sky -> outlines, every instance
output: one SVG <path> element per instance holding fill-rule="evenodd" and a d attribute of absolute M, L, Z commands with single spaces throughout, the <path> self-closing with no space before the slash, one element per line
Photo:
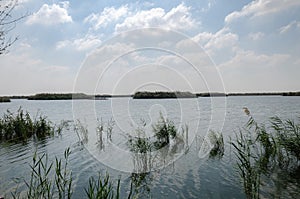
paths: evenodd
<path fill-rule="evenodd" d="M 61 1 L 19 0 L 19 4 L 12 13 L 14 17 L 29 15 L 16 24 L 15 28 L 8 33 L 10 37 L 18 36 L 18 40 L 5 55 L 0 55 L 0 95 L 28 95 L 45 92 L 75 92 L 121 94 L 129 94 L 139 90 L 182 90 L 196 92 L 263 92 L 300 91 L 300 1 L 294 0 L 241 0 L 163 1 L 121 1 L 109 0 Z"/>

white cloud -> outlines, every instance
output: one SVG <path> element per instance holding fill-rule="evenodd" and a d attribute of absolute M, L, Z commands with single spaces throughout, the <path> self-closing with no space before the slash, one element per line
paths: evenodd
<path fill-rule="evenodd" d="M 299 29 L 300 29 L 300 22 L 298 21 L 293 21 L 291 22 L 287 25 L 280 28 L 279 30 L 280 34 L 286 33 L 287 32 L 291 29 L 295 27 Z"/>
<path fill-rule="evenodd" d="M 205 32 L 200 33 L 193 38 L 193 40 L 201 45 L 207 52 L 210 56 L 214 56 L 216 52 L 217 51 L 221 51 L 222 55 L 225 52 L 233 51 L 236 47 L 239 39 L 238 35 L 233 33 L 227 28 L 224 28 L 215 33 Z"/>
<path fill-rule="evenodd" d="M 93 13 L 88 16 L 84 19 L 84 23 L 88 23 L 86 22 L 93 24 L 93 28 L 96 30 L 97 30 L 102 27 L 106 27 L 110 22 L 112 22 L 116 21 L 122 17 L 127 15 L 128 13 L 128 9 L 127 5 L 123 5 L 125 6 L 122 6 L 117 9 L 113 7 L 107 7 L 100 13 L 102 14 L 97 14 Z"/>
<path fill-rule="evenodd" d="M 167 29 L 171 29 L 182 30 L 193 28 L 197 24 L 195 20 L 191 18 L 190 8 L 181 3 L 176 7 L 172 8 L 168 13 L 162 8 L 153 8 L 149 10 L 142 10 L 128 16 L 122 23 L 118 23 L 115 27 L 116 32 L 130 30 L 138 28 L 153 27 L 162 27 Z"/>
<path fill-rule="evenodd" d="M 21 4 L 29 2 L 31 0 L 18 0 L 18 4 Z"/>
<path fill-rule="evenodd" d="M 51 4 L 53 5 L 43 4 L 42 6 L 38 11 L 29 16 L 27 21 L 25 22 L 30 25 L 34 24 L 51 25 L 59 24 L 64 23 L 68 23 L 72 22 L 72 18 L 68 13 L 69 2 L 67 1 L 63 1 L 65 2 L 61 2 L 58 4 Z"/>
<path fill-rule="evenodd" d="M 256 17 L 279 12 L 295 6 L 299 6 L 300 5 L 300 1 L 292 0 L 255 0 L 250 3 L 244 6 L 241 11 L 235 11 L 226 16 L 225 21 L 226 23 L 230 23 L 239 18 L 244 17 Z"/>
<path fill-rule="evenodd" d="M 57 50 L 68 47 L 74 48 L 78 51 L 83 51 L 90 50 L 100 45 L 101 44 L 101 40 L 96 36 L 90 35 L 86 35 L 85 37 L 76 39 L 74 40 L 66 40 L 57 42 L 56 47 Z"/>
<path fill-rule="evenodd" d="M 263 37 L 264 37 L 265 34 L 261 32 L 258 32 L 254 33 L 249 33 L 248 37 L 252 40 L 255 41 L 259 40 Z"/>

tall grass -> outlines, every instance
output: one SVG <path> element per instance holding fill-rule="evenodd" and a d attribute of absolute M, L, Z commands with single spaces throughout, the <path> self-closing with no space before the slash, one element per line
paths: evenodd
<path fill-rule="evenodd" d="M 258 124 L 247 108 L 243 108 L 249 119 L 245 127 L 241 129 L 236 135 L 235 139 L 231 143 L 235 150 L 234 152 L 237 158 L 237 164 L 238 172 L 243 182 L 243 185 L 247 198 L 259 198 L 260 195 L 261 177 L 266 176 L 274 171 L 279 169 L 287 174 L 295 170 L 299 170 L 300 166 L 300 124 L 290 120 L 283 120 L 278 117 L 271 117 L 269 123 L 271 124 L 267 127 L 263 124 Z"/>
<path fill-rule="evenodd" d="M 82 144 L 82 145 L 87 143 L 88 141 L 88 137 L 89 139 L 88 132 L 89 134 L 87 126 L 83 124 L 80 120 L 77 120 L 74 126 L 74 130 L 76 133 L 79 139 L 79 143 Z"/>
<path fill-rule="evenodd" d="M 22 198 L 35 199 L 42 198 L 48 199 L 57 198 L 62 199 L 66 198 L 70 199 L 73 195 L 73 191 L 74 187 L 73 182 L 72 172 L 69 168 L 69 157 L 71 153 L 70 149 L 66 148 L 63 159 L 55 157 L 55 161 L 49 161 L 47 153 L 38 156 L 36 152 L 32 159 L 32 163 L 30 166 L 30 176 L 29 180 L 25 180 L 25 184 L 26 188 L 22 190 L 17 190 L 11 194 L 13 198 Z M 84 190 L 87 198 L 92 199 L 120 199 L 120 179 L 118 179 L 116 186 L 114 184 L 108 173 L 104 177 L 100 173 L 96 179 L 92 175 L 89 179 L 89 182 L 87 186 Z M 132 190 L 132 184 L 131 188 L 127 198 L 131 198 L 134 197 Z"/>
<path fill-rule="evenodd" d="M 135 136 L 133 136 L 129 135 L 128 143 L 129 143 L 130 150 L 137 153 L 143 153 L 150 152 L 154 150 L 158 150 L 162 148 L 170 143 L 170 139 L 174 139 L 178 135 L 178 131 L 172 121 L 163 117 L 163 116 L 160 112 L 160 116 L 157 122 L 153 125 L 152 126 L 152 130 L 154 134 L 154 138 L 151 138 L 145 137 L 146 133 L 144 129 L 146 125 L 145 121 L 142 120 L 142 127 L 138 127 L 135 131 Z M 183 131 L 184 133 L 184 128 Z"/>
<path fill-rule="evenodd" d="M 119 199 L 120 197 L 120 178 L 117 182 L 117 187 L 115 187 L 111 179 L 110 181 L 110 177 L 109 174 L 106 174 L 103 178 L 99 172 L 98 178 L 96 180 L 94 177 L 90 177 L 89 179 L 89 183 L 87 188 L 85 188 L 85 191 L 87 198 L 92 199 Z"/>
<path fill-rule="evenodd" d="M 157 123 L 152 126 L 153 130 L 154 133 L 157 140 L 154 144 L 155 148 L 158 149 L 159 149 L 169 144 L 170 140 L 170 138 L 175 138 L 177 133 L 177 130 L 173 122 L 173 121 L 167 119 L 163 117 L 162 113 L 160 113 L 160 117 L 157 122 Z"/>
<path fill-rule="evenodd" d="M 222 157 L 224 154 L 224 142 L 223 135 L 221 133 L 217 133 L 217 132 L 210 130 L 208 136 L 210 141 L 211 147 L 209 155 L 211 157 Z"/>
<path fill-rule="evenodd" d="M 7 111 L 0 120 L 0 142 L 19 142 L 26 141 L 31 138 L 36 139 L 41 139 L 53 135 L 56 131 L 55 127 L 46 117 L 42 115 L 38 115 L 33 119 L 28 112 L 23 111 L 21 106 L 16 113 L 10 112 L 8 109 Z"/>
<path fill-rule="evenodd" d="M 30 179 L 25 181 L 26 189 L 22 195 L 25 195 L 25 197 L 21 197 L 21 193 L 17 191 L 12 194 L 13 198 L 25 198 L 31 199 L 44 198 L 48 199 L 53 198 L 60 198 L 58 199 L 67 198 L 71 198 L 73 190 L 73 184 L 72 172 L 69 170 L 68 165 L 70 153 L 71 153 L 69 148 L 67 148 L 64 153 L 64 160 L 60 159 L 56 157 L 55 162 L 49 162 L 47 154 L 38 155 L 35 153 L 32 159 L 32 163 L 30 166 Z"/>

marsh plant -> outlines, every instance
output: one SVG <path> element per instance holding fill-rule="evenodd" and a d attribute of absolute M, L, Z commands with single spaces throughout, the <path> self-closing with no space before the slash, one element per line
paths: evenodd
<path fill-rule="evenodd" d="M 169 144 L 170 142 L 170 138 L 174 139 L 176 137 L 177 131 L 176 126 L 175 128 L 174 122 L 168 119 L 163 117 L 162 113 L 160 113 L 160 116 L 157 122 L 157 123 L 152 126 L 153 130 L 154 133 L 157 140 L 154 144 L 155 148 L 158 149 L 159 149 Z"/>
<path fill-rule="evenodd" d="M 85 188 L 85 191 L 87 198 L 92 199 L 119 199 L 120 197 L 120 179 L 118 179 L 116 187 L 114 184 L 112 179 L 111 181 L 109 174 L 107 172 L 106 175 L 104 177 L 99 173 L 97 178 L 91 177 L 89 179 L 89 183 L 87 188 Z M 130 198 L 131 192 L 131 190 L 129 196 L 128 198 Z"/>
<path fill-rule="evenodd" d="M 130 180 L 131 178 L 131 190 L 129 190 L 133 193 L 129 195 L 135 195 L 134 199 L 135 198 L 151 198 L 151 190 L 150 188 L 152 180 L 153 182 L 153 177 L 152 173 L 148 172 L 144 172 L 146 173 L 131 173 Z"/>
<path fill-rule="evenodd" d="M 224 154 L 224 142 L 223 135 L 214 131 L 210 130 L 208 134 L 209 142 L 210 140 L 211 148 L 209 154 L 210 157 L 222 157 Z"/>
<path fill-rule="evenodd" d="M 112 141 L 112 138 L 113 128 L 115 124 L 115 121 L 111 118 L 112 119 L 108 120 L 106 130 L 107 136 L 107 140 Z"/>
<path fill-rule="evenodd" d="M 173 121 L 170 120 L 163 117 L 163 116 L 160 112 L 160 116 L 157 122 L 153 125 L 152 126 L 152 131 L 155 135 L 152 137 L 146 137 L 146 130 L 145 128 L 147 124 L 144 120 L 141 120 L 143 125 L 134 130 L 134 135 L 136 136 L 128 135 L 128 139 L 129 147 L 132 152 L 141 153 L 145 153 L 153 151 L 159 150 L 170 144 L 170 140 L 173 140 L 174 142 L 179 141 L 183 142 L 184 138 L 183 138 L 185 134 L 188 135 L 188 133 L 184 131 L 184 128 L 182 128 L 181 136 L 180 134 L 176 128 Z M 188 130 L 187 126 L 186 129 Z"/>
<path fill-rule="evenodd" d="M 299 170 L 300 164 L 300 149 L 299 151 L 300 143 L 300 125 L 291 120 L 282 120 L 278 117 L 274 117 L 270 118 L 270 126 L 266 127 L 265 125 L 257 123 L 247 108 L 243 108 L 249 119 L 245 127 L 241 129 L 236 135 L 235 140 L 231 143 L 235 150 L 235 154 L 237 158 L 237 166 L 238 172 L 242 180 L 245 193 L 246 193 L 247 198 L 260 198 L 260 193 L 261 179 L 273 172 L 284 172 L 287 174 L 296 170 Z"/>
<path fill-rule="evenodd" d="M 12 198 L 24 198 L 33 199 L 42 198 L 49 199 L 56 198 L 63 199 L 67 198 L 69 199 L 73 197 L 73 191 L 74 187 L 73 182 L 72 172 L 69 168 L 69 157 L 71 153 L 70 149 L 66 148 L 63 159 L 55 157 L 55 161 L 49 161 L 48 156 L 45 152 L 41 156 L 35 153 L 32 159 L 32 163 L 30 166 L 30 175 L 29 180 L 24 180 L 25 184 L 25 188 L 18 190 L 18 187 L 12 194 Z M 87 198 L 92 199 L 120 199 L 120 179 L 118 179 L 116 185 L 113 179 L 112 180 L 107 172 L 106 175 L 101 175 L 99 172 L 98 177 L 90 176 L 88 185 L 84 189 Z M 133 198 L 132 188 L 132 184 L 127 198 Z"/>
<path fill-rule="evenodd" d="M 34 139 L 42 139 L 48 136 L 53 136 L 57 131 L 55 125 L 44 116 L 38 113 L 35 118 L 32 118 L 28 112 L 23 111 L 21 107 L 14 113 L 8 110 L 7 111 L 0 120 L 0 142 L 25 142 L 29 139 L 33 138 Z M 63 127 L 61 126 L 58 132 L 61 132 Z"/>
<path fill-rule="evenodd" d="M 104 142 L 105 140 L 111 142 L 112 142 L 112 138 L 113 130 L 115 123 L 115 122 L 112 118 L 105 123 L 104 121 L 103 123 L 102 117 L 101 119 L 97 119 L 97 125 L 96 129 L 97 137 L 97 145 L 101 151 L 102 150 L 106 147 L 105 146 Z M 106 137 L 105 139 L 105 135 L 106 133 Z"/>
<path fill-rule="evenodd" d="M 87 126 L 83 124 L 80 120 L 77 120 L 74 126 L 74 130 L 76 133 L 79 139 L 79 143 L 82 144 L 86 144 L 88 141 L 88 130 Z"/>
<path fill-rule="evenodd" d="M 188 140 L 188 127 L 186 126 L 180 129 L 183 131 L 177 130 L 173 122 L 165 118 L 164 118 L 161 113 L 159 118 L 152 126 L 151 132 L 147 132 L 146 124 L 145 120 L 141 120 L 142 125 L 138 126 L 133 132 L 134 136 L 132 134 L 128 135 L 128 146 L 133 156 L 133 162 L 134 168 L 133 173 L 139 174 L 146 173 L 146 174 L 153 170 L 153 168 L 163 167 L 173 162 L 174 158 L 179 155 L 186 152 L 187 148 L 184 139 Z M 154 136 L 148 137 L 149 134 Z"/>
<path fill-rule="evenodd" d="M 71 152 L 69 148 L 67 148 L 64 153 L 64 160 L 60 159 L 56 157 L 54 162 L 49 162 L 47 154 L 38 155 L 35 153 L 32 159 L 32 163 L 30 166 L 30 176 L 29 181 L 25 180 L 26 189 L 23 193 L 16 191 L 12 194 L 13 198 L 28 198 L 32 199 L 41 198 L 48 198 L 46 199 L 55 198 L 60 198 L 58 199 L 67 198 L 71 198 L 72 194 L 73 187 L 72 182 L 73 182 L 72 173 L 69 169 L 68 166 L 69 157 Z"/>

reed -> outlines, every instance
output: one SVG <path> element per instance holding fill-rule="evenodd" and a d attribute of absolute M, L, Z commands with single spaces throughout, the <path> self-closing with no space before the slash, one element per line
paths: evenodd
<path fill-rule="evenodd" d="M 209 132 L 208 136 L 210 141 L 211 147 L 209 155 L 211 157 L 222 157 L 224 154 L 224 144 L 223 135 L 214 131 L 209 131 Z"/>
<path fill-rule="evenodd" d="M 157 123 L 152 126 L 153 130 L 154 133 L 157 140 L 154 144 L 155 148 L 158 149 L 159 149 L 169 144 L 170 140 L 170 138 L 175 138 L 177 133 L 177 130 L 174 124 L 174 122 L 163 117 L 162 113 L 160 113 L 160 117 L 157 122 Z"/>
<path fill-rule="evenodd" d="M 89 183 L 87 188 L 85 188 L 85 191 L 87 198 L 92 199 L 119 199 L 120 197 L 120 179 L 118 179 L 117 184 L 117 186 L 115 187 L 108 173 L 107 173 L 103 178 L 99 172 L 98 178 L 96 180 L 94 177 L 90 177 L 89 179 Z"/>
<path fill-rule="evenodd" d="M 16 113 L 10 112 L 8 109 L 7 111 L 0 120 L 0 142 L 22 142 L 26 141 L 31 138 L 38 139 L 42 139 L 48 136 L 53 136 L 56 131 L 55 125 L 52 124 L 46 117 L 42 115 L 38 115 L 33 119 L 28 112 L 23 111 L 21 106 Z"/>
<path fill-rule="evenodd" d="M 283 172 L 288 174 L 300 169 L 300 124 L 290 120 L 283 120 L 278 117 L 271 117 L 269 123 L 271 124 L 267 127 L 263 124 L 257 123 L 247 108 L 243 108 L 249 119 L 245 127 L 245 128 L 240 129 L 239 133 L 236 133 L 236 138 L 231 143 L 235 150 L 235 154 L 237 158 L 237 170 L 243 182 L 243 185 L 247 198 L 259 198 L 259 193 L 261 184 L 260 180 L 263 175 L 267 177 L 270 173 L 277 172 Z"/>
<path fill-rule="evenodd" d="M 25 195 L 25 198 L 31 199 L 42 198 L 50 199 L 51 198 L 60 198 L 58 199 L 67 198 L 71 198 L 72 194 L 73 187 L 72 182 L 73 182 L 72 173 L 69 169 L 68 166 L 69 157 L 71 153 L 69 148 L 67 148 L 64 153 L 64 160 L 55 158 L 55 162 L 49 162 L 48 155 L 45 153 L 39 156 L 36 152 L 32 159 L 32 163 L 30 166 L 31 171 L 29 181 L 25 181 L 26 189 L 22 195 Z M 21 193 L 16 190 L 14 193 L 12 193 L 13 198 L 22 198 Z"/>
<path fill-rule="evenodd" d="M 82 145 L 87 143 L 88 141 L 89 136 L 87 135 L 89 134 L 87 126 L 83 124 L 80 120 L 77 120 L 75 124 L 74 125 L 74 130 L 76 133 L 78 137 L 79 141 L 80 144 Z"/>

